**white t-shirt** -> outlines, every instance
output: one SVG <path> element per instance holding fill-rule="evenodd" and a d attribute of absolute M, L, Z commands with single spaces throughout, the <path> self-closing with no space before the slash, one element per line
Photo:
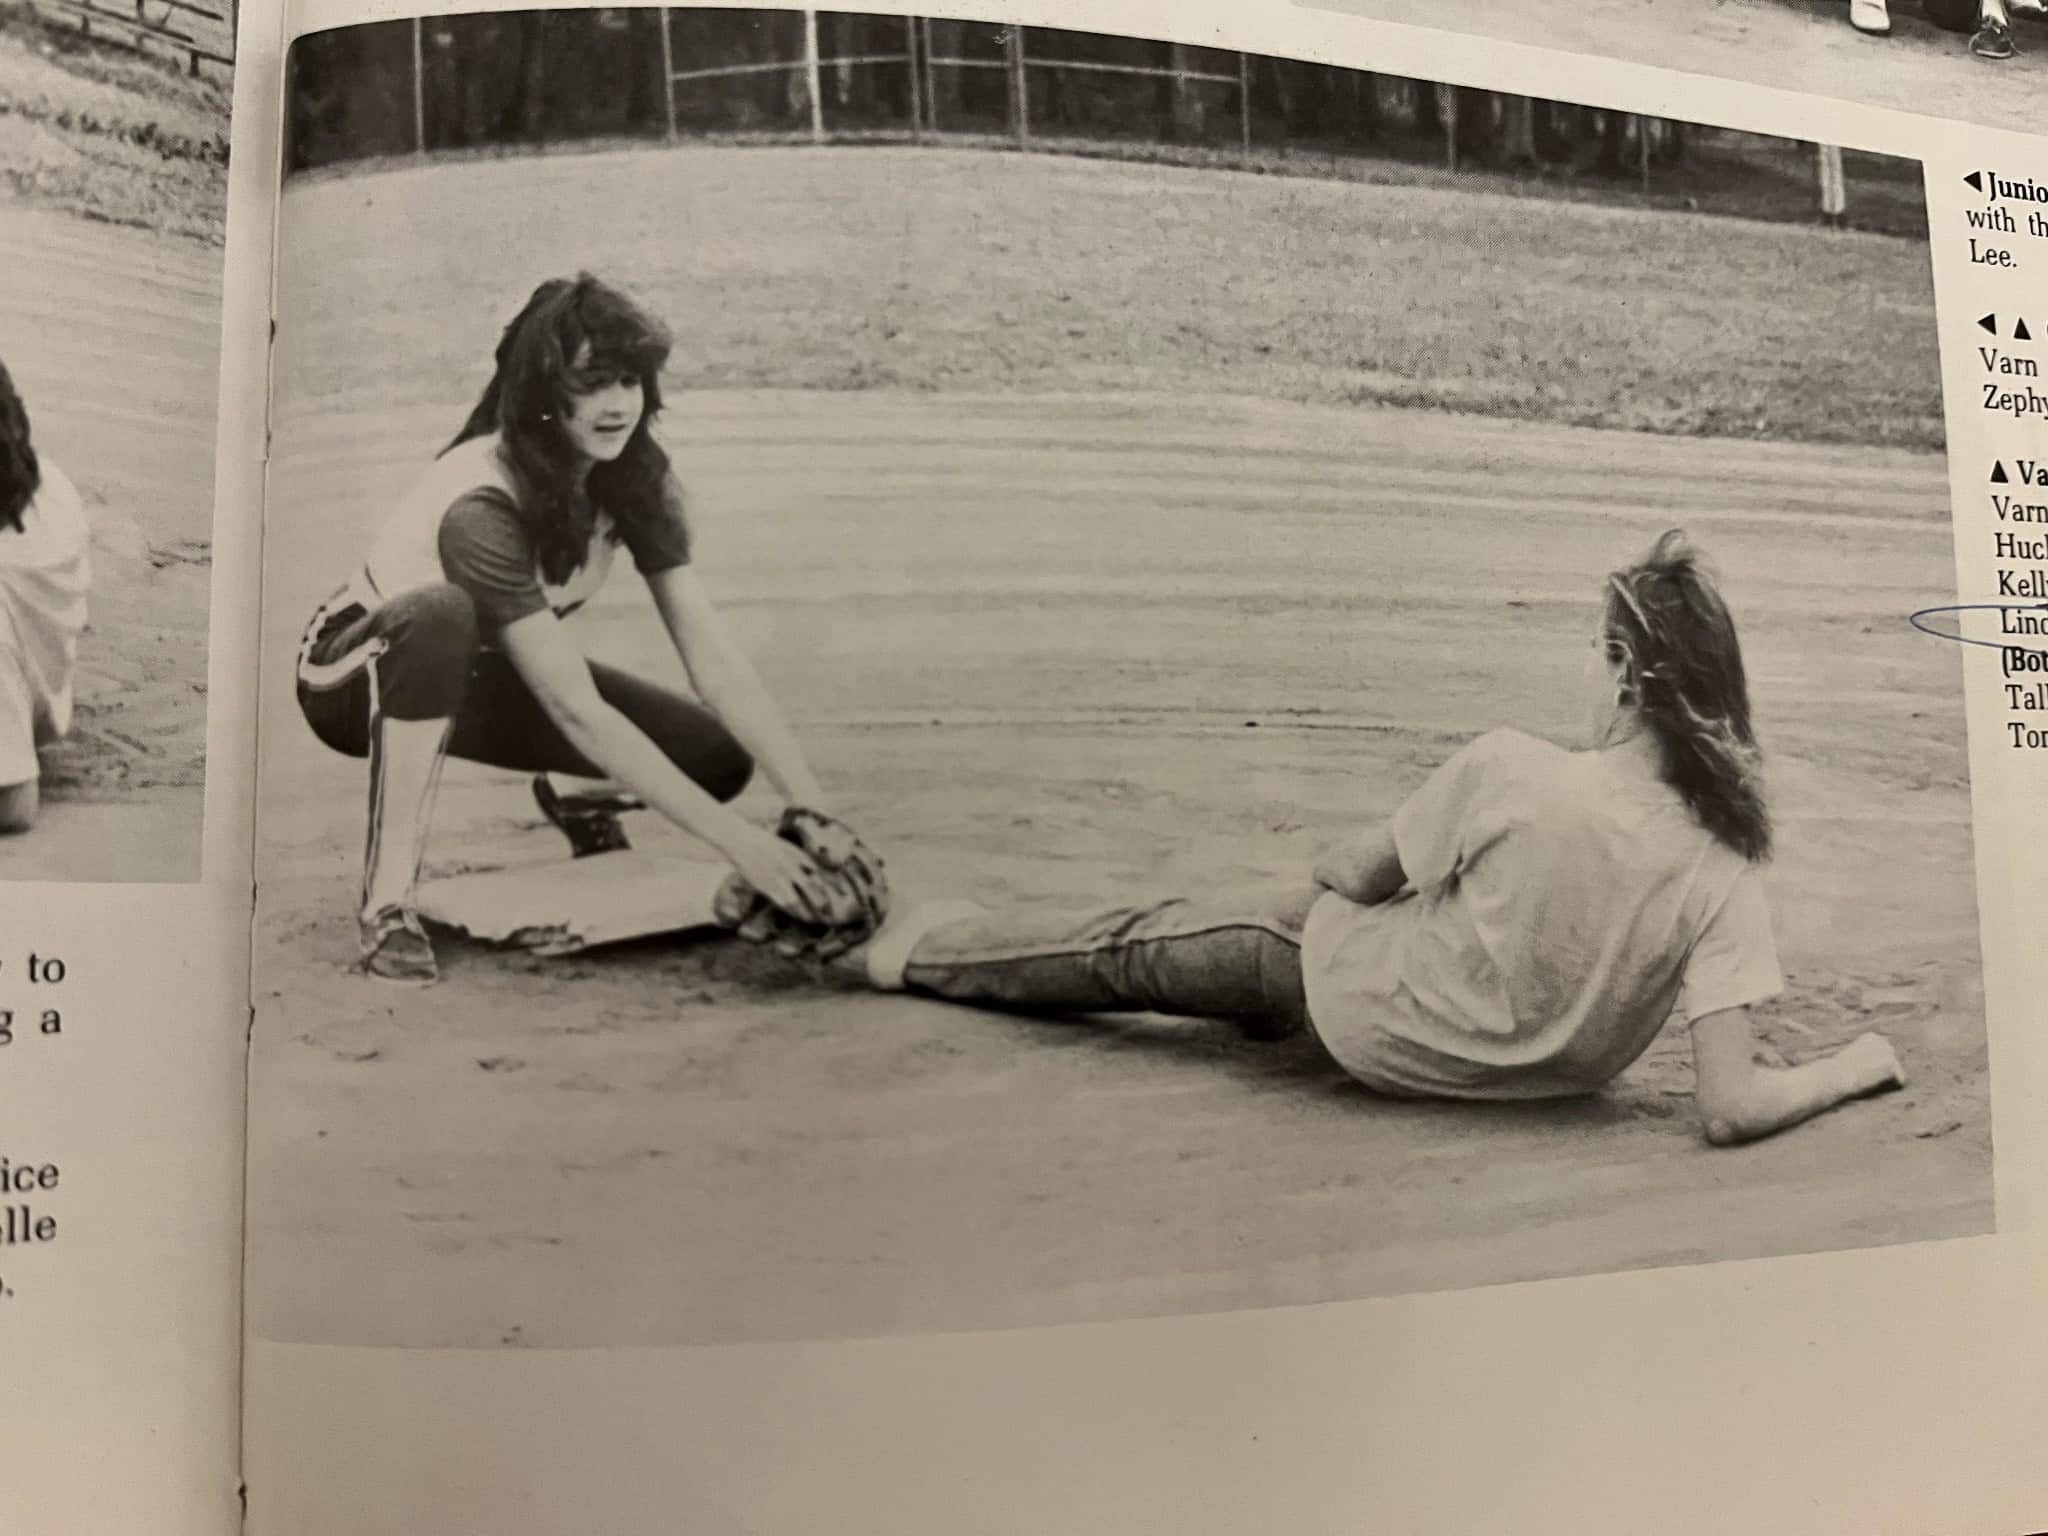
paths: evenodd
<path fill-rule="evenodd" d="M 1501 729 L 1471 742 L 1433 775 L 1395 814 L 1391 831 L 1411 891 L 1373 908 L 1327 892 L 1310 911 L 1301 947 L 1306 995 L 1317 1034 L 1348 1071 L 1370 1086 L 1394 1094 L 1496 1099 L 1560 1096 L 1596 1090 L 1643 1054 L 1674 1010 L 1688 1020 L 1773 997 L 1783 987 L 1760 877 L 1751 865 L 1703 829 L 1668 785 L 1598 753 L 1572 753 L 1518 732 Z"/>
<path fill-rule="evenodd" d="M 0 784 L 25 782 L 38 776 L 36 747 L 62 736 L 70 727 L 77 642 L 86 622 L 90 571 L 87 523 L 80 494 L 59 468 L 44 460 L 38 492 L 23 511 L 21 531 L 0 527 L 0 666 Z"/>

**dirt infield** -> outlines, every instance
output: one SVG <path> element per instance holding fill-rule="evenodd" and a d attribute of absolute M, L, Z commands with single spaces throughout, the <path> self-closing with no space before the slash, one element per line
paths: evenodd
<path fill-rule="evenodd" d="M 1928 247 L 1921 241 L 1676 212 L 1488 194 L 1459 185 L 1372 185 L 958 149 L 683 149 L 433 162 L 417 169 L 293 183 L 283 204 L 281 247 L 288 265 L 295 229 L 322 272 L 369 273 L 430 231 L 449 244 L 412 253 L 392 275 L 433 295 L 432 324 L 352 285 L 281 318 L 280 355 L 296 374 L 301 406 L 354 410 L 371 401 L 447 414 L 450 394 L 480 389 L 487 346 L 528 284 L 585 264 L 661 301 L 680 338 L 670 377 L 679 388 L 1214 391 L 1312 403 L 1401 405 L 1658 432 L 1939 448 L 1943 429 Z M 324 335 L 344 307 L 372 332 L 337 346 Z M 501 282 L 478 282 L 475 251 L 505 251 Z"/>
<path fill-rule="evenodd" d="M 1327 1299 L 1952 1236 L 1990 1230 L 1990 1128 L 1958 657 L 1902 617 L 1955 584 L 1941 456 L 1898 449 L 1702 439 L 1387 407 L 1250 398 L 1219 344 L 1204 376 L 1192 347 L 1147 391 L 1114 359 L 1061 392 L 1045 367 L 1012 389 L 692 389 L 675 395 L 669 428 L 694 491 L 702 568 L 848 814 L 884 845 L 899 886 L 1065 904 L 1236 879 L 1299 878 L 1316 843 L 1360 818 L 1384 815 L 1464 738 L 1503 722 L 1570 738 L 1600 574 L 1675 521 L 1716 551 L 1741 619 L 1772 768 L 1782 852 L 1768 879 L 1790 986 L 1766 1027 L 1793 1058 L 1879 1026 L 1896 1038 L 1915 1085 L 1748 1150 L 1709 1152 L 1692 1122 L 1690 1049 L 1674 1031 L 1605 1095 L 1569 1106 L 1464 1108 L 1379 1102 L 1301 1047 L 1253 1047 L 1226 1029 L 1156 1020 L 1028 1022 L 833 987 L 729 943 L 655 944 L 546 963 L 448 943 L 440 988 L 392 992 L 349 975 L 364 774 L 311 740 L 280 664 L 266 670 L 249 1202 L 250 1326 L 270 1340 L 474 1346 L 726 1341 L 1030 1324 Z M 288 657 L 304 614 L 352 565 L 370 522 L 468 403 L 478 337 L 421 321 L 475 304 L 476 192 L 437 174 L 308 188 L 349 231 L 321 282 L 284 294 L 264 655 Z M 432 868 L 554 856 L 521 783 L 457 767 L 443 795 Z M 471 189 L 581 175 L 600 209 L 578 239 L 646 266 L 634 220 L 672 221 L 664 262 L 692 270 L 690 234 L 737 208 L 693 184 L 676 208 L 610 196 L 596 160 L 488 167 Z M 783 270 L 765 262 L 763 312 L 738 299 L 703 324 L 810 382 Z M 596 653 L 674 671 L 634 582 L 580 620 Z M 985 344 L 1030 359 L 1067 310 L 1022 306 Z M 735 152 L 723 197 L 774 204 L 772 162 Z M 1141 224 L 1158 219 L 1144 171 L 1096 168 Z M 1281 279 L 1220 269 L 1204 279 L 1268 306 Z M 859 252 L 884 283 L 934 280 L 888 248 Z M 698 312 L 643 270 L 639 286 L 676 320 Z M 1910 310 L 1926 280 L 1905 267 L 1885 302 Z M 384 220 L 407 221 L 418 245 L 379 244 Z M 1070 302 L 1108 315 L 1108 295 L 1080 288 Z M 678 369 L 703 366 L 685 326 Z"/>
<path fill-rule="evenodd" d="M 727 944 L 645 948 L 545 964 L 456 948 L 440 990 L 392 995 L 345 974 L 361 774 L 296 731 L 282 686 L 270 691 L 251 1220 L 254 1325 L 268 1338 L 462 1345 L 727 1339 L 1048 1321 L 1331 1297 L 1985 1231 L 1990 1218 L 1984 1058 L 1955 656 L 1905 630 L 1898 615 L 1949 578 L 1938 466 L 1915 458 L 1643 441 L 1410 415 L 1167 400 L 921 401 L 887 397 L 695 396 L 685 412 L 706 510 L 706 564 L 851 813 L 886 842 L 902 882 L 1005 900 L 1065 900 L 1298 871 L 1319 834 L 1390 807 L 1463 737 L 1505 718 L 1564 731 L 1594 571 L 1676 516 L 1719 549 L 1744 616 L 1776 772 L 1784 852 L 1770 882 L 1792 985 L 1771 1034 L 1796 1055 L 1880 1024 L 1898 1039 L 1917 1086 L 1763 1146 L 1724 1155 L 1701 1150 L 1690 1116 L 1688 1052 L 1674 1035 L 1599 1101 L 1549 1109 L 1447 1109 L 1377 1103 L 1301 1051 L 1259 1051 L 1202 1026 L 1029 1024 L 824 988 Z M 444 807 L 443 857 L 544 858 L 554 850 L 515 783 L 460 773 Z M 597 620 L 607 654 L 653 656 L 645 615 L 623 602 Z M 280 584 L 268 654 L 317 593 L 297 576 Z M 1459 577 L 1472 549 L 1502 551 L 1483 576 Z M 351 531 L 334 519 L 317 536 L 340 559 Z M 342 492 L 330 463 L 301 484 Z M 1846 489 L 1868 512 L 1826 515 Z"/>
<path fill-rule="evenodd" d="M 1451 8 L 1413 0 L 1304 0 L 1313 7 L 1381 21 L 1420 25 L 1529 45 L 1712 76 L 1998 127 L 2033 121 L 2048 59 L 2048 29 L 2023 23 L 2017 30 L 2018 58 L 1993 64 L 1971 56 L 1967 37 L 1937 28 L 1925 19 L 1918 0 L 1889 0 L 1894 32 L 1886 38 L 1867 37 L 1849 26 L 1847 0 L 1542 0 L 1470 0 Z"/>
<path fill-rule="evenodd" d="M 49 814 L 30 836 L 0 841 L 0 879 L 188 881 L 199 874 L 205 744 L 207 627 L 220 309 L 220 253 L 209 245 L 4 204 L 0 217 L 0 348 L 32 414 L 38 447 L 80 486 L 93 527 L 91 621 L 81 645 L 74 733 L 43 757 Z"/>

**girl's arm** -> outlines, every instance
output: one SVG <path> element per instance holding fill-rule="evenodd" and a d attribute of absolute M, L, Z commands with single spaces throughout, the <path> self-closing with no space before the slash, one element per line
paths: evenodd
<path fill-rule="evenodd" d="M 1881 1035 L 1867 1032 L 1833 1054 L 1793 1066 L 1774 1066 L 1756 1061 L 1757 1040 L 1747 1007 L 1705 1014 L 1692 1024 L 1697 1083 L 1697 1101 L 1706 1140 L 1717 1146 L 1728 1146 L 1760 1138 L 1799 1123 L 1851 1099 L 1905 1085 L 1905 1075 L 1891 1044 Z"/>
<path fill-rule="evenodd" d="M 1390 826 L 1384 823 L 1349 836 L 1327 847 L 1314 864 L 1315 883 L 1364 906 L 1386 901 L 1402 889 L 1407 878 L 1397 852 Z"/>
<path fill-rule="evenodd" d="M 679 566 L 646 578 L 676 649 L 702 699 L 749 752 L 788 803 L 828 811 L 823 792 L 787 724 L 752 665 L 729 634 L 703 586 L 689 566 Z"/>
<path fill-rule="evenodd" d="M 690 779 L 631 720 L 601 697 L 582 651 L 552 613 L 543 611 L 512 622 L 499 631 L 506 653 L 530 691 L 568 741 L 608 775 L 638 794 L 648 805 L 724 854 L 756 889 L 787 911 L 800 911 L 806 903 L 821 911 L 826 903 L 808 861 L 798 848 L 738 815 Z"/>

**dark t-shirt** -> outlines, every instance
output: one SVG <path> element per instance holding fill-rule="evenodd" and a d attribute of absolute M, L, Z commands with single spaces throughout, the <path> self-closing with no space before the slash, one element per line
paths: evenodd
<path fill-rule="evenodd" d="M 543 582 L 534 548 L 511 497 L 501 487 L 477 486 L 455 499 L 442 517 L 437 545 L 446 579 L 469 593 L 486 634 L 550 608 L 564 617 L 593 597 L 608 575 L 614 546 L 623 542 L 642 575 L 653 575 L 685 565 L 690 560 L 690 544 L 680 492 L 671 487 L 661 515 L 648 526 L 616 529 L 602 521 L 593 533 L 586 561 L 559 587 Z"/>

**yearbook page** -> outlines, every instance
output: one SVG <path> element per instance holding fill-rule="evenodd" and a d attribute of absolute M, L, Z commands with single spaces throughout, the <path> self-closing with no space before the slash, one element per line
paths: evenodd
<path fill-rule="evenodd" d="M 241 1211 L 263 392 L 262 329 L 269 278 L 264 155 L 230 147 L 231 107 L 276 91 L 277 68 L 236 40 L 226 3 L 136 8 L 44 0 L 0 6 L 0 1370 L 9 1400 L 0 1437 L 0 1528 L 30 1536 L 222 1536 L 238 1527 Z M 223 293 L 247 294 L 255 312 L 232 314 Z"/>
<path fill-rule="evenodd" d="M 302 2 L 285 18 L 265 517 L 248 1131 L 245 1466 L 254 1532 L 1104 1530 L 2030 1531 L 2045 1523 L 2040 1089 L 2041 752 L 2048 739 L 2048 471 L 2031 266 L 2048 258 L 2048 168 L 2034 139 L 1855 102 L 1318 8 L 1024 0 L 922 12 Z M 1937 100 L 1956 59 L 1907 29 L 1889 60 Z M 1642 4 L 1666 64 L 1706 65 L 1682 10 Z"/>

